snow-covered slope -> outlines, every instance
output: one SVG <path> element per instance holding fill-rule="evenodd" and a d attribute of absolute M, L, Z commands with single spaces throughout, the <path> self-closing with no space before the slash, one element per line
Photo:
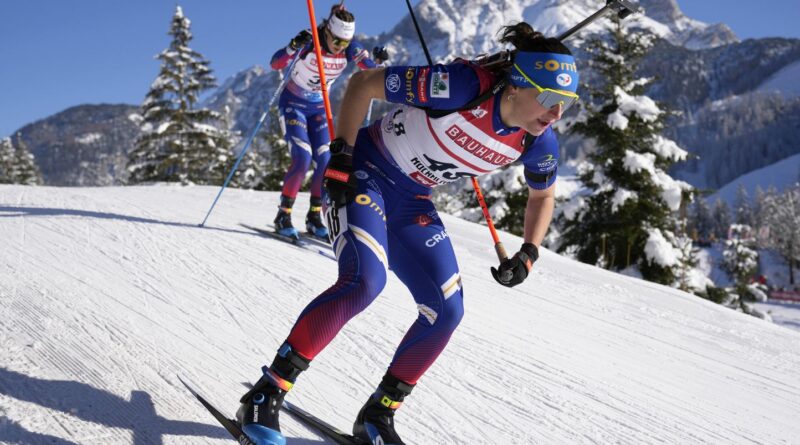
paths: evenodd
<path fill-rule="evenodd" d="M 259 224 L 272 218 L 278 194 L 227 190 L 205 230 L 197 227 L 216 192 L 215 188 L 165 186 L 91 189 L 0 186 L 0 444 L 190 444 L 233 443 L 181 386 L 175 375 L 186 376 L 223 408 L 233 413 L 244 382 L 256 379 L 304 305 L 336 278 L 336 263 L 317 254 L 252 234 L 237 223 Z M 397 414 L 398 429 L 410 444 L 750 443 L 789 444 L 800 436 L 800 333 L 737 313 L 675 290 L 597 269 L 544 251 L 528 281 L 510 290 L 493 283 L 487 268 L 496 262 L 486 228 L 445 216 L 461 265 L 466 298 L 466 316 L 447 349 Z M 384 372 L 396 344 L 416 316 L 416 307 L 406 289 L 393 277 L 380 298 L 352 322 L 315 361 L 288 398 L 346 429 Z M 283 426 L 290 444 L 317 444 L 323 440 L 284 415 Z M 501 233 L 508 248 L 515 248 L 521 240 Z"/>
<path fill-rule="evenodd" d="M 800 153 L 770 165 L 750 172 L 737 178 L 706 198 L 711 206 L 717 199 L 721 199 L 731 205 L 735 203 L 736 195 L 740 185 L 744 187 L 751 199 L 755 197 L 758 188 L 765 192 L 771 187 L 775 187 L 778 192 L 782 192 L 787 187 L 800 182 Z"/>
<path fill-rule="evenodd" d="M 778 91 L 788 96 L 796 97 L 800 95 L 800 84 L 797 80 L 800 76 L 800 61 L 786 66 L 774 74 L 762 83 L 758 88 L 759 91 Z"/>

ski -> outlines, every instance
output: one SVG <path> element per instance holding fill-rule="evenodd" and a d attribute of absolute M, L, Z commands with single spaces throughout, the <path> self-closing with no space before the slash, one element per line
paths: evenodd
<path fill-rule="evenodd" d="M 330 249 L 331 247 L 328 237 L 319 237 L 309 232 L 299 232 L 300 237 L 304 241 L 310 242 L 319 246 L 319 247 L 326 248 Z M 273 230 L 273 233 L 277 233 L 273 225 L 267 224 L 266 227 Z"/>
<path fill-rule="evenodd" d="M 295 246 L 301 248 L 317 253 L 329 259 L 336 261 L 336 258 L 328 244 L 324 247 L 316 245 L 314 244 L 322 242 L 318 240 L 309 240 L 305 238 L 301 238 L 299 239 L 278 234 L 277 232 L 266 229 L 248 225 L 240 222 L 241 226 L 248 229 L 270 238 L 286 242 Z"/>
<path fill-rule="evenodd" d="M 258 445 L 245 434 L 235 420 L 228 418 L 224 415 L 215 407 L 205 399 L 179 376 L 178 377 L 179 380 L 187 389 L 209 412 L 231 435 L 240 445 Z"/>
<path fill-rule="evenodd" d="M 345 445 L 368 445 L 366 442 L 342 431 L 315 416 L 287 401 L 284 401 L 282 409 L 294 417 L 299 421 L 313 428 L 338 444 Z"/>

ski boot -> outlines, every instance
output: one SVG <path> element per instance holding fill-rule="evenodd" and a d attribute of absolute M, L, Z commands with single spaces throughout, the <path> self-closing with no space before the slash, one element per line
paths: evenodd
<path fill-rule="evenodd" d="M 309 367 L 309 361 L 294 352 L 288 344 L 284 343 L 278 352 L 271 366 L 262 368 L 263 375 L 257 383 L 240 400 L 241 405 L 236 414 L 236 420 L 241 426 L 243 432 L 257 445 L 286 445 L 286 439 L 281 433 L 279 423 L 279 414 L 285 395 L 292 387 L 298 375 Z"/>
<path fill-rule="evenodd" d="M 400 406 L 405 396 L 411 393 L 414 386 L 406 383 L 394 377 L 387 373 L 384 377 L 376 392 L 371 395 L 369 399 L 359 413 L 353 427 L 353 435 L 358 438 L 370 444 L 375 443 L 381 443 L 387 445 L 405 445 L 394 429 L 394 413 Z"/>
<path fill-rule="evenodd" d="M 307 232 L 315 237 L 328 242 L 328 229 L 323 223 L 321 212 L 321 198 L 317 198 L 311 197 L 311 205 L 306 217 L 306 228 Z"/>
<path fill-rule="evenodd" d="M 292 207 L 294 203 L 294 199 L 281 195 L 281 202 L 278 213 L 274 221 L 275 231 L 280 235 L 296 239 L 299 239 L 299 234 L 296 228 L 293 227 L 291 217 Z"/>

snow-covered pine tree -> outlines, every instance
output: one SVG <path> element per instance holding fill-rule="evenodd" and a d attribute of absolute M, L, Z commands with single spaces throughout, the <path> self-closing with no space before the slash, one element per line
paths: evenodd
<path fill-rule="evenodd" d="M 758 284 L 752 280 L 758 269 L 758 254 L 755 248 L 755 239 L 753 235 L 753 230 L 749 225 L 735 224 L 728 229 L 729 236 L 725 243 L 722 266 L 729 274 L 736 284 L 731 288 L 727 288 L 728 298 L 722 304 L 759 318 L 771 320 L 769 315 L 758 310 L 749 303 L 758 301 L 764 303 L 767 299 L 765 286 Z"/>
<path fill-rule="evenodd" d="M 285 139 L 279 116 L 277 107 L 273 107 L 269 112 L 269 125 L 262 129 L 258 137 L 261 149 L 260 180 L 255 188 L 258 190 L 278 191 L 282 189 L 285 175 L 288 170 L 291 163 L 291 157 L 288 145 Z"/>
<path fill-rule="evenodd" d="M 767 221 L 769 228 L 769 237 L 770 243 L 788 263 L 790 284 L 794 285 L 794 271 L 796 267 L 796 263 L 800 257 L 800 184 L 786 189 L 781 195 L 775 195 L 772 201 L 766 206 L 768 211 Z"/>
<path fill-rule="evenodd" d="M 756 233 L 756 242 L 758 248 L 764 248 L 768 242 L 767 235 L 768 237 L 768 231 L 763 210 L 766 194 L 760 186 L 757 186 L 752 203 L 753 226 Z"/>
<path fill-rule="evenodd" d="M 156 57 L 162 62 L 159 74 L 152 84 L 141 109 L 141 134 L 129 156 L 128 169 L 131 183 L 150 181 L 179 181 L 183 183 L 221 184 L 233 162 L 231 154 L 232 136 L 227 128 L 219 128 L 222 117 L 220 113 L 206 108 L 194 109 L 202 92 L 216 86 L 216 81 L 209 66 L 209 62 L 199 53 L 188 46 L 192 38 L 189 19 L 185 17 L 181 7 L 177 5 L 169 33 L 172 37 L 171 45 Z"/>
<path fill-rule="evenodd" d="M 714 237 L 718 240 L 725 240 L 728 236 L 728 230 L 732 222 L 732 219 L 730 209 L 726 202 L 718 198 L 714 204 L 712 212 L 712 218 L 714 222 Z"/>
<path fill-rule="evenodd" d="M 699 198 L 692 204 L 689 219 L 690 227 L 689 231 L 692 238 L 701 243 L 704 244 L 709 242 L 714 232 L 714 222 L 711 213 L 711 211 L 705 199 Z"/>
<path fill-rule="evenodd" d="M 580 261 L 616 270 L 636 268 L 646 280 L 675 285 L 679 254 L 675 231 L 678 227 L 680 201 L 693 190 L 689 184 L 672 179 L 665 171 L 675 162 L 685 159 L 688 153 L 661 135 L 667 113 L 659 108 L 658 104 L 644 94 L 645 88 L 653 79 L 634 78 L 638 63 L 655 38 L 640 31 L 631 32 L 618 20 L 614 20 L 608 39 L 594 38 L 587 47 L 593 57 L 590 64 L 605 82 L 600 88 L 587 88 L 592 99 L 587 105 L 587 115 L 571 124 L 573 131 L 590 138 L 596 143 L 596 149 L 580 167 L 581 179 L 589 193 L 581 198 L 584 204 L 574 212 L 563 213 L 560 251 L 572 253 Z"/>
<path fill-rule="evenodd" d="M 14 179 L 13 172 L 15 169 L 16 157 L 14 148 L 10 138 L 6 137 L 0 139 L 0 183 L 5 184 L 14 184 Z"/>
<path fill-rule="evenodd" d="M 746 225 L 753 227 L 754 225 L 754 220 L 753 207 L 748 193 L 743 184 L 739 184 L 737 190 L 734 204 L 735 220 L 736 223 Z"/>
<path fill-rule="evenodd" d="M 42 184 L 42 178 L 33 156 L 28 150 L 19 133 L 16 135 L 16 146 L 9 137 L 0 139 L 0 183 L 11 184 L 34 185 L 38 185 Z"/>
<path fill-rule="evenodd" d="M 715 284 L 697 267 L 699 263 L 699 249 L 695 246 L 694 241 L 688 232 L 688 219 L 684 219 L 679 222 L 680 227 L 675 238 L 675 244 L 678 250 L 678 257 L 677 261 L 675 286 L 683 291 L 690 292 L 700 295 L 707 291 L 708 286 L 712 286 Z"/>
<path fill-rule="evenodd" d="M 16 175 L 14 183 L 26 185 L 41 185 L 43 182 L 41 174 L 33 155 L 28 149 L 22 138 L 21 133 L 17 133 L 15 140 Z"/>

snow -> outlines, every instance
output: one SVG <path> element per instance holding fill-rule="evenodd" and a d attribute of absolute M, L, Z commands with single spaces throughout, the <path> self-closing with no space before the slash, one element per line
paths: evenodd
<path fill-rule="evenodd" d="M 631 150 L 626 150 L 623 160 L 623 165 L 630 173 L 637 173 L 643 170 L 650 173 L 652 175 L 655 171 L 655 166 L 654 166 L 656 158 L 655 154 L 649 153 L 637 153 Z"/>
<path fill-rule="evenodd" d="M 615 85 L 615 94 L 620 111 L 625 115 L 629 115 L 633 113 L 637 114 L 644 122 L 651 122 L 658 118 L 662 112 L 651 98 L 647 96 L 638 96 L 630 95 L 624 91 L 621 87 Z"/>
<path fill-rule="evenodd" d="M 75 138 L 75 142 L 88 145 L 98 141 L 102 139 L 103 135 L 99 133 L 87 133 L 82 135 Z"/>
<path fill-rule="evenodd" d="M 648 231 L 648 238 L 646 242 L 644 251 L 647 259 L 651 262 L 666 267 L 670 267 L 678 264 L 678 255 L 679 253 L 658 229 L 652 229 Z"/>
<path fill-rule="evenodd" d="M 788 187 L 800 181 L 800 154 L 796 154 L 768 166 L 752 171 L 737 178 L 727 184 L 714 193 L 706 197 L 706 201 L 711 205 L 719 198 L 731 205 L 735 203 L 736 194 L 740 184 L 744 186 L 750 198 L 753 199 L 756 195 L 756 191 L 759 186 L 765 193 L 770 187 L 774 186 L 779 193 Z"/>
<path fill-rule="evenodd" d="M 800 76 L 800 62 L 795 62 L 784 67 L 764 81 L 757 89 L 759 91 L 778 91 L 789 97 L 795 97 L 800 96 L 800 85 L 797 81 Z"/>
<path fill-rule="evenodd" d="M 625 117 L 621 110 L 617 109 L 607 117 L 607 124 L 610 128 L 620 130 L 624 130 L 628 128 L 629 118 Z"/>
<path fill-rule="evenodd" d="M 335 280 L 336 264 L 320 255 L 253 234 L 238 223 L 262 224 L 272 219 L 280 194 L 227 189 L 205 228 L 197 227 L 218 189 L 212 187 L 152 186 L 115 188 L 67 188 L 0 186 L 0 435 L 2 444 L 227 444 L 234 443 L 177 381 L 178 373 L 196 384 L 210 400 L 232 415 L 244 390 L 241 382 L 254 382 L 307 302 Z M 447 348 L 397 413 L 397 429 L 409 444 L 520 444 L 793 443 L 800 435 L 800 334 L 672 289 L 583 264 L 544 250 L 526 282 L 510 290 L 495 284 L 487 268 L 498 263 L 485 227 L 443 215 L 458 256 L 466 298 L 466 316 Z M 364 313 L 353 319 L 301 377 L 288 399 L 346 430 L 382 376 L 394 350 L 418 312 L 406 288 L 392 275 L 383 294 Z M 281 422 L 290 444 L 329 443 L 285 414 Z M 506 248 L 516 248 L 522 240 L 501 232 Z M 296 214 L 305 215 L 308 195 L 299 196 Z"/>
<path fill-rule="evenodd" d="M 655 135 L 654 141 L 651 147 L 658 156 L 663 158 L 675 161 L 682 161 L 686 159 L 688 152 L 678 146 L 675 142 L 660 135 Z"/>
<path fill-rule="evenodd" d="M 629 172 L 636 173 L 642 171 L 648 172 L 652 180 L 661 190 L 661 197 L 672 211 L 677 211 L 680 207 L 682 196 L 682 191 L 692 188 L 689 184 L 683 181 L 676 180 L 662 170 L 655 167 L 656 154 L 650 153 L 637 153 L 630 150 L 626 150 L 623 160 L 623 165 Z"/>
<path fill-rule="evenodd" d="M 800 332 L 800 303 L 771 301 L 764 303 L 753 303 L 753 306 L 765 313 L 769 314 L 775 323 Z"/>
<path fill-rule="evenodd" d="M 625 202 L 629 199 L 636 199 L 637 193 L 633 192 L 629 190 L 619 188 L 615 191 L 614 195 L 611 200 L 612 206 L 612 212 L 617 212 L 620 206 L 623 206 Z"/>

